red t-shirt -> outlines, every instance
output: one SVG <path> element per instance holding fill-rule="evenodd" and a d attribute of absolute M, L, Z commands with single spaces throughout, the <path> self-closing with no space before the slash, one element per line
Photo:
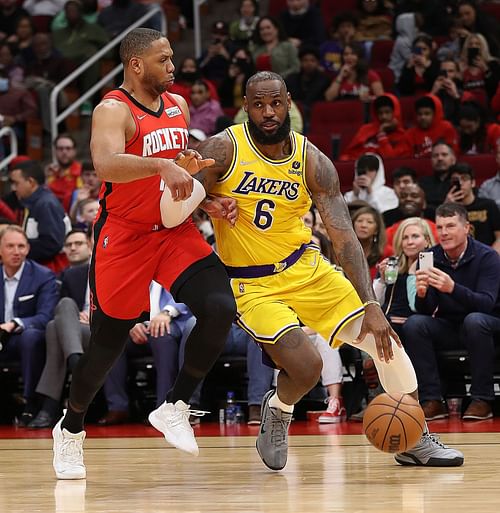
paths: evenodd
<path fill-rule="evenodd" d="M 353 83 L 346 80 L 342 80 L 339 91 L 339 98 L 347 99 L 348 98 L 359 98 L 361 89 L 363 87 L 369 87 L 371 93 L 371 87 L 374 82 L 381 81 L 380 76 L 376 72 L 372 70 L 368 70 L 367 77 L 368 83 L 369 85 L 367 86 L 358 82 Z"/>
<path fill-rule="evenodd" d="M 181 108 L 170 94 L 162 93 L 160 100 L 160 107 L 156 113 L 139 104 L 126 90 L 118 89 L 112 91 L 105 95 L 104 99 L 114 99 L 126 103 L 130 109 L 136 125 L 136 130 L 131 140 L 126 143 L 125 153 L 145 157 L 174 159 L 179 152 L 187 147 L 189 137 L 186 120 Z M 100 196 L 100 210 L 98 217 L 104 212 L 132 222 L 161 226 L 160 201 L 163 189 L 163 182 L 160 176 L 153 176 L 126 183 L 104 182 L 101 187 Z"/>

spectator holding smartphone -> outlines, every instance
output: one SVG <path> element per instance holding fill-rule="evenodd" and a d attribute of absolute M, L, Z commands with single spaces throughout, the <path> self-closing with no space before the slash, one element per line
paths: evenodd
<path fill-rule="evenodd" d="M 462 49 L 460 61 L 464 91 L 470 93 L 474 100 L 484 107 L 488 106 L 489 99 L 493 97 L 496 91 L 497 85 L 500 79 L 500 65 L 499 60 L 491 56 L 488 44 L 484 36 L 478 33 L 472 33 L 466 38 Z"/>
<path fill-rule="evenodd" d="M 446 202 L 450 202 L 459 203 L 464 206 L 468 214 L 468 220 L 470 224 L 470 235 L 475 239 L 493 248 L 500 254 L 500 212 L 496 204 L 493 200 L 479 197 L 475 194 L 475 189 L 476 183 L 473 169 L 468 163 L 457 163 L 450 168 L 450 178 L 451 188 L 446 198 Z"/>
<path fill-rule="evenodd" d="M 438 75 L 431 89 L 431 93 L 439 98 L 442 102 L 445 119 L 455 124 L 458 122 L 458 113 L 463 93 L 463 89 L 462 82 L 460 78 L 460 71 L 458 63 L 454 60 L 449 58 L 440 62 Z"/>
<path fill-rule="evenodd" d="M 438 75 L 439 69 L 439 65 L 433 56 L 434 46 L 432 38 L 425 34 L 421 34 L 413 40 L 412 52 L 402 70 L 397 86 L 401 95 L 413 95 L 420 92 L 430 92 Z"/>

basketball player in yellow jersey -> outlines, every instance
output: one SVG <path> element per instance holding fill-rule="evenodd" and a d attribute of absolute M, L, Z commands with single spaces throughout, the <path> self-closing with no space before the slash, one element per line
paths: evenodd
<path fill-rule="evenodd" d="M 258 454 L 269 468 L 280 471 L 286 464 L 288 448 L 288 430 L 294 406 L 319 380 L 322 362 L 318 352 L 300 328 L 299 320 L 319 333 L 335 347 L 346 342 L 369 353 L 375 360 L 381 381 L 386 391 L 410 393 L 417 399 L 417 381 L 412 365 L 375 298 L 365 257 L 354 231 L 339 185 L 338 175 L 331 161 L 301 135 L 290 130 L 289 112 L 291 101 L 283 79 L 275 73 L 261 72 L 248 79 L 244 104 L 249 117 L 248 123 L 232 127 L 202 143 L 198 150 L 202 157 L 215 159 L 215 165 L 196 175 L 209 193 L 236 199 L 239 211 L 235 226 L 213 220 L 219 256 L 226 266 L 237 303 L 237 323 L 257 341 L 279 369 L 277 390 L 268 392 L 263 400 L 261 428 L 257 441 Z M 436 466 L 457 466 L 463 463 L 463 454 L 441 444 L 426 430 L 420 442 L 413 450 L 395 456 L 400 464 Z M 318 208 L 339 261 L 349 280 L 322 258 L 318 248 L 310 244 L 311 233 L 300 218 L 310 207 L 311 199 Z"/>

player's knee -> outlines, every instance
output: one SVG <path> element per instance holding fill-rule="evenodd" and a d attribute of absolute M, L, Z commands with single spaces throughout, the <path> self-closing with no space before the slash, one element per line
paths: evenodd
<path fill-rule="evenodd" d="M 311 352 L 308 356 L 307 360 L 302 363 L 300 371 L 297 375 L 297 379 L 301 384 L 303 388 L 307 391 L 311 390 L 319 382 L 323 366 L 323 363 L 320 354 L 316 350 Z"/>
<path fill-rule="evenodd" d="M 225 292 L 214 292 L 205 297 L 202 305 L 198 305 L 199 312 L 194 312 L 199 322 L 202 318 L 206 321 L 225 326 L 230 326 L 236 316 L 236 304 L 233 295 Z"/>

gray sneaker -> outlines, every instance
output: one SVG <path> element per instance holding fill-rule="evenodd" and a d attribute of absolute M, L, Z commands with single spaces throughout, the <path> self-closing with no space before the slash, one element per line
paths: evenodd
<path fill-rule="evenodd" d="M 283 412 L 281 409 L 268 406 L 269 399 L 274 394 L 274 390 L 270 390 L 263 398 L 261 410 L 261 425 L 258 437 L 256 443 L 257 450 L 262 460 L 267 467 L 273 470 L 280 470 L 284 468 L 287 462 L 288 444 L 288 429 L 292 419 L 292 413 Z"/>
<path fill-rule="evenodd" d="M 464 461 L 464 457 L 462 453 L 456 449 L 450 448 L 443 444 L 436 435 L 425 431 L 422 436 L 419 443 L 413 448 L 405 452 L 396 454 L 395 459 L 399 464 L 404 465 L 439 467 L 448 467 L 461 466 Z"/>

